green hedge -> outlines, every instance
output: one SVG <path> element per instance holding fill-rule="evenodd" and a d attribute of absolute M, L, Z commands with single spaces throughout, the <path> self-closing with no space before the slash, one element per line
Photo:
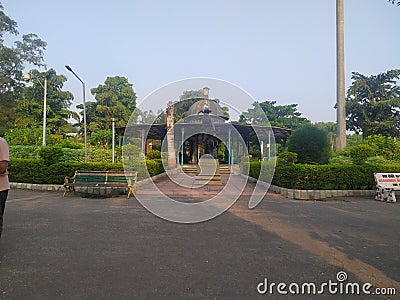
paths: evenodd
<path fill-rule="evenodd" d="M 386 172 L 400 172 L 400 164 L 373 164 L 351 165 L 309 165 L 305 164 L 283 165 L 276 165 L 272 184 L 285 188 L 298 189 L 320 189 L 324 190 L 337 189 L 348 189 L 352 190 L 367 189 L 375 189 L 375 183 L 373 173 Z M 249 164 L 241 163 L 241 170 L 250 167 L 249 176 L 258 178 L 261 166 L 261 162 L 252 162 Z"/>
<path fill-rule="evenodd" d="M 42 147 L 40 146 L 14 145 L 10 145 L 10 158 L 39 158 L 39 152 Z M 102 162 L 106 161 L 111 162 L 112 160 L 112 149 L 107 149 L 95 147 L 88 147 L 88 160 L 92 162 Z M 83 149 L 62 148 L 62 155 L 59 159 L 60 162 L 85 162 L 85 150 Z M 122 154 L 122 150 L 120 146 L 115 149 L 115 158 L 117 162 L 121 160 Z"/>
<path fill-rule="evenodd" d="M 43 184 L 62 184 L 64 180 L 65 176 L 73 176 L 76 170 L 123 171 L 122 163 L 118 163 L 112 164 L 113 163 L 93 162 L 84 163 L 78 162 L 61 162 L 49 165 L 46 164 L 43 160 L 37 159 L 30 159 L 12 158 L 9 164 L 9 181 L 14 182 L 34 183 Z M 165 172 L 161 160 L 146 160 L 146 164 L 150 177 Z M 137 168 L 139 180 L 148 177 L 147 172 L 144 170 L 144 164 L 141 164 L 143 167 Z"/>

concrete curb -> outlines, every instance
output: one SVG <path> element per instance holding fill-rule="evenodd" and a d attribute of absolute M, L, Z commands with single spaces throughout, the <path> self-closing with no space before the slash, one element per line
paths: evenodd
<path fill-rule="evenodd" d="M 23 183 L 15 182 L 10 182 L 10 187 L 13 189 L 25 189 L 29 190 L 48 191 L 64 191 L 64 185 L 44 184 Z M 100 194 L 98 195 L 113 194 L 110 190 L 116 188 L 106 187 L 99 188 L 93 187 L 84 188 L 82 187 L 76 187 L 77 192 L 89 193 Z M 137 187 L 143 186 L 150 181 L 159 179 L 167 175 L 166 173 L 162 173 L 157 175 L 150 178 L 147 178 L 137 182 Z M 100 189 L 96 192 L 95 189 Z"/>
<path fill-rule="evenodd" d="M 51 191 L 60 191 L 64 189 L 63 185 L 45 184 L 22 183 L 16 182 L 10 182 L 10 187 L 13 189 L 25 189 L 32 190 Z"/>
<path fill-rule="evenodd" d="M 291 189 L 283 188 L 270 184 L 268 190 L 268 191 L 280 194 L 285 197 L 290 199 L 301 200 L 321 200 L 329 198 L 338 197 L 374 197 L 377 190 L 307 190 Z M 246 178 L 251 182 L 257 182 L 258 180 L 254 178 L 247 176 L 243 174 L 239 174 Z M 264 182 L 263 186 L 268 186 L 268 184 Z"/>

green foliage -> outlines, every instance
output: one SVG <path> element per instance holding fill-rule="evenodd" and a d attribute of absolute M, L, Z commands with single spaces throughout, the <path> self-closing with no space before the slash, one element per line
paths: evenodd
<path fill-rule="evenodd" d="M 46 98 L 46 114 L 47 118 L 46 125 L 46 129 L 53 134 L 61 134 L 70 132 L 70 127 L 67 121 L 72 117 L 79 122 L 79 117 L 77 113 L 69 109 L 73 99 L 72 93 L 67 91 L 62 90 L 63 86 L 67 79 L 64 75 L 57 75 L 55 69 L 51 69 L 45 72 L 40 72 L 36 70 L 31 70 L 30 75 L 33 86 L 26 86 L 22 91 L 21 96 L 17 98 L 15 126 L 18 128 L 29 128 L 43 125 L 43 110 L 44 88 L 45 80 L 47 80 L 46 89 L 47 87 Z"/>
<path fill-rule="evenodd" d="M 92 132 L 89 139 L 91 144 L 93 145 L 100 146 L 106 146 L 111 145 L 112 141 L 112 131 L 110 130 L 103 130 L 99 129 L 97 130 Z"/>
<path fill-rule="evenodd" d="M 82 149 L 84 148 L 84 144 L 83 143 L 79 143 L 75 142 L 65 139 L 63 139 L 58 143 L 56 144 L 62 148 L 75 149 Z"/>
<path fill-rule="evenodd" d="M 13 127 L 16 116 L 15 112 L 16 106 L 15 97 L 20 94 L 23 86 L 22 79 L 23 69 L 28 65 L 44 66 L 43 58 L 46 45 L 44 41 L 40 40 L 36 34 L 24 34 L 21 39 L 14 42 L 12 46 L 9 46 L 4 43 L 4 36 L 9 35 L 19 36 L 17 22 L 5 14 L 3 7 L 0 2 L 0 92 L 0 135 L 3 136 L 9 129 Z M 8 39 L 11 41 L 15 39 Z"/>
<path fill-rule="evenodd" d="M 386 159 L 382 156 L 372 156 L 374 157 L 369 157 L 366 159 L 366 163 L 371 164 L 385 164 L 392 163 Z"/>
<path fill-rule="evenodd" d="M 347 129 L 362 134 L 364 138 L 374 134 L 381 134 L 385 136 L 400 136 L 400 86 L 397 85 L 397 81 L 400 77 L 400 68 L 376 75 L 366 76 L 356 72 L 352 72 L 352 84 L 349 88 L 347 93 L 346 102 Z"/>
<path fill-rule="evenodd" d="M 95 131 L 99 129 L 108 130 L 112 128 L 112 118 L 115 118 L 115 127 L 121 127 L 125 126 L 129 120 L 132 113 L 136 107 L 136 95 L 131 84 L 126 77 L 115 76 L 113 77 L 107 77 L 104 83 L 95 88 L 90 89 L 93 96 L 94 95 L 96 102 L 87 102 L 86 112 L 89 131 Z M 76 108 L 83 109 L 83 105 L 80 105 Z"/>
<path fill-rule="evenodd" d="M 338 151 L 335 152 L 333 157 L 330 159 L 330 163 L 348 163 L 349 160 L 357 164 L 361 164 L 366 162 L 373 163 L 383 163 L 388 162 L 393 163 L 400 162 L 400 142 L 396 138 L 392 137 L 388 137 L 381 135 L 372 135 L 362 140 L 358 141 L 353 145 L 344 150 Z"/>
<path fill-rule="evenodd" d="M 276 165 L 272 184 L 285 188 L 298 189 L 320 189 L 324 190 L 339 189 L 348 189 L 352 190 L 365 189 L 375 189 L 375 183 L 373 173 L 384 172 L 400 172 L 400 164 L 379 164 L 375 165 L 371 164 L 355 165 L 309 165 L 305 164 L 283 165 Z M 241 163 L 241 170 L 247 168 L 251 168 L 249 173 L 251 177 L 258 178 L 259 171 L 261 167 L 261 162 L 252 162 L 250 163 Z"/>
<path fill-rule="evenodd" d="M 351 158 L 347 156 L 341 155 L 336 155 L 329 159 L 329 164 L 336 164 L 341 165 L 352 164 L 353 162 Z"/>
<path fill-rule="evenodd" d="M 61 147 L 57 146 L 42 146 L 39 151 L 39 155 L 47 165 L 50 165 L 59 162 L 61 157 L 63 156 L 63 152 Z"/>
<path fill-rule="evenodd" d="M 323 164 L 327 163 L 330 156 L 331 147 L 329 143 L 328 137 L 326 132 L 314 126 L 310 125 L 307 125 L 294 131 L 288 140 L 288 151 L 298 153 L 298 163 L 312 163 Z"/>
<path fill-rule="evenodd" d="M 359 144 L 363 142 L 363 138 L 362 135 L 358 134 L 350 134 L 352 135 L 347 135 L 346 139 L 346 143 L 347 147 L 351 147 L 355 145 Z"/>
<path fill-rule="evenodd" d="M 31 159 L 11 158 L 9 165 L 9 178 L 11 182 L 18 182 L 44 184 L 63 184 L 65 176 L 73 176 L 76 170 L 111 171 L 124 171 L 122 163 L 118 163 L 112 164 L 113 163 L 95 162 L 86 163 L 76 162 L 61 162 L 50 165 L 46 164 L 43 160 Z M 163 166 L 161 160 L 147 160 L 146 163 L 148 171 L 150 176 L 154 176 L 163 172 L 164 172 Z M 147 171 L 137 168 L 139 180 L 148 177 Z"/>
<path fill-rule="evenodd" d="M 175 123 L 184 118 L 188 116 L 188 112 L 191 106 L 198 101 L 204 98 L 203 91 L 201 90 L 191 90 L 189 91 L 183 91 L 182 95 L 180 97 L 180 101 L 175 103 L 174 104 L 174 121 Z"/>
<path fill-rule="evenodd" d="M 350 156 L 350 157 L 355 164 L 364 164 L 368 157 L 369 157 L 373 156 L 376 151 L 377 150 L 373 147 L 369 145 L 365 144 L 358 144 L 348 149 Z"/>
<path fill-rule="evenodd" d="M 314 124 L 317 128 L 319 128 L 323 130 L 327 133 L 329 141 L 331 146 L 331 150 L 333 150 L 334 149 L 336 144 L 335 145 L 336 138 L 337 124 L 334 122 L 318 122 Z"/>
<path fill-rule="evenodd" d="M 279 154 L 277 159 L 277 163 L 281 165 L 293 165 L 297 160 L 297 158 L 298 154 L 293 152 L 285 151 Z"/>
<path fill-rule="evenodd" d="M 4 137 L 10 145 L 34 145 L 38 146 L 42 145 L 42 139 L 43 141 L 42 135 L 43 133 L 42 128 L 14 128 L 9 130 L 9 131 L 5 133 Z M 62 136 L 58 135 L 50 134 L 47 130 L 46 141 L 46 145 L 52 145 L 60 143 L 62 140 Z"/>
<path fill-rule="evenodd" d="M 271 126 L 276 126 L 286 128 L 296 129 L 311 122 L 307 119 L 301 116 L 301 113 L 297 111 L 297 104 L 281 105 L 276 105 L 276 101 L 265 101 L 260 103 L 256 102 L 252 104 L 254 108 L 249 108 L 247 112 L 245 112 L 241 115 L 240 120 L 242 122 L 246 121 L 252 124 L 267 125 L 266 116 Z"/>
<path fill-rule="evenodd" d="M 4 137 L 10 145 L 38 145 L 36 146 L 42 145 L 42 129 L 38 128 L 32 128 L 20 129 L 16 128 L 18 129 L 12 129 L 4 135 Z"/>
<path fill-rule="evenodd" d="M 146 155 L 146 159 L 161 159 L 161 152 L 158 150 L 150 150 Z"/>
<path fill-rule="evenodd" d="M 9 153 L 11 158 L 39 158 L 39 152 L 40 148 L 39 146 L 35 146 L 15 145 L 10 145 L 9 148 Z"/>
<path fill-rule="evenodd" d="M 400 144 L 399 140 L 393 137 L 380 135 L 372 135 L 368 137 L 363 141 L 368 145 L 369 145 L 375 149 L 374 155 L 382 156 L 386 159 L 388 160 L 399 161 L 400 159 Z"/>

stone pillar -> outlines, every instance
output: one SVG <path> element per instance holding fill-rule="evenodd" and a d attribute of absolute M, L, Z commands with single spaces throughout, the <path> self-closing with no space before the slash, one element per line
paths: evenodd
<path fill-rule="evenodd" d="M 174 141 L 174 108 L 173 103 L 171 100 L 168 104 L 166 111 L 167 127 L 167 135 L 168 155 L 168 169 L 175 169 L 176 167 L 176 159 Z"/>

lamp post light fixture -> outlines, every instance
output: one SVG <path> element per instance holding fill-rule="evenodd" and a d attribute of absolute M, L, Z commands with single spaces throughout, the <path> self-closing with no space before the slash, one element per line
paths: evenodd
<path fill-rule="evenodd" d="M 85 157 L 85 162 L 89 161 L 88 160 L 87 141 L 87 134 L 86 109 L 85 90 L 85 84 L 80 78 L 72 69 L 70 66 L 66 65 L 65 64 L 66 69 L 72 73 L 82 84 L 83 98 L 83 114 L 84 132 L 84 139 Z"/>
<path fill-rule="evenodd" d="M 38 82 L 44 89 L 43 109 L 43 125 L 42 142 L 42 146 L 45 146 L 46 144 L 46 126 L 47 108 L 47 74 L 44 79 L 44 84 L 42 84 L 39 80 Z M 24 75 L 24 81 L 28 83 L 29 82 L 34 79 L 37 79 L 30 73 L 28 73 Z"/>

